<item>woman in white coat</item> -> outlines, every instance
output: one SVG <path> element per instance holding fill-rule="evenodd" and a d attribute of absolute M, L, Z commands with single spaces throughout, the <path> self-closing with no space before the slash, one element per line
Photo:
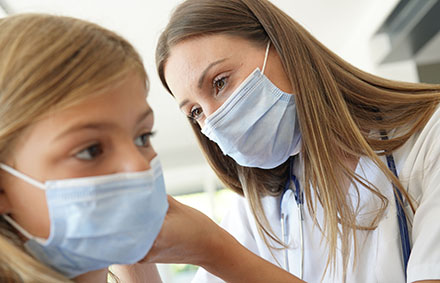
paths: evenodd
<path fill-rule="evenodd" d="M 331 52 L 282 11 L 266 0 L 187 0 L 177 7 L 159 40 L 156 55 L 158 71 L 162 82 L 188 117 L 202 149 L 215 172 L 226 185 L 239 194 L 222 226 L 250 251 L 270 262 L 285 269 L 288 273 L 257 260 L 239 264 L 229 257 L 230 266 L 224 263 L 226 252 L 234 253 L 238 244 L 224 245 L 226 234 L 218 231 L 218 237 L 209 237 L 211 250 L 201 243 L 198 253 L 199 258 L 182 256 L 178 261 L 199 264 L 222 279 L 200 269 L 195 282 L 235 281 L 240 282 L 297 282 L 301 279 L 307 282 L 423 282 L 440 279 L 440 220 L 440 162 L 440 111 L 438 107 L 440 87 L 436 85 L 402 83 L 377 77 L 355 68 Z M 169 261 L 164 254 L 156 253 L 156 261 Z M 159 248 L 165 241 L 164 232 L 157 242 Z M 201 235 L 196 240 L 205 241 Z"/>

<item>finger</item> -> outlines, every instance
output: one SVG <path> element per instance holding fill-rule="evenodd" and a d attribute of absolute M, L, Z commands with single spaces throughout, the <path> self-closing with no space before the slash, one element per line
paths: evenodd
<path fill-rule="evenodd" d="M 169 204 L 176 204 L 181 203 L 179 202 L 174 198 L 170 195 L 167 195 L 167 197 Z"/>

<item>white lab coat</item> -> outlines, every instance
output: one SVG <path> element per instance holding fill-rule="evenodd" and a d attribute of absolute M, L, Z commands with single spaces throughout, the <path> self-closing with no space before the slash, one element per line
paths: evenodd
<path fill-rule="evenodd" d="M 412 249 L 408 265 L 407 282 L 413 282 L 419 280 L 440 279 L 440 109 L 439 107 L 423 130 L 409 139 L 407 143 L 393 154 L 400 180 L 411 196 L 415 199 L 418 206 L 413 216 L 409 207 L 405 207 L 413 224 L 409 226 Z M 400 243 L 400 238 L 395 203 L 391 184 L 370 159 L 361 158 L 355 171 L 376 186 L 390 200 L 385 214 L 374 231 L 358 231 L 357 236 L 358 254 L 355 269 L 351 268 L 354 257 L 352 252 L 345 282 L 382 282 L 386 283 L 405 282 Z M 257 231 L 255 222 L 245 198 L 237 196 L 222 224 L 240 243 L 256 254 L 277 265 L 283 267 L 283 251 L 269 250 Z M 303 279 L 307 282 L 343 282 L 341 265 L 339 264 L 333 274 L 328 271 L 322 278 L 327 256 L 325 242 L 321 242 L 321 232 L 313 224 L 307 209 L 305 209 L 304 232 L 304 274 Z M 298 276 L 300 253 L 298 220 L 291 218 L 290 227 L 291 247 L 288 254 L 290 271 Z M 266 215 L 276 235 L 281 237 L 279 197 L 265 197 L 262 201 Z M 373 213 L 379 202 L 373 195 L 360 188 L 360 198 L 361 212 L 358 218 L 359 222 L 367 223 L 370 218 L 368 212 Z M 224 282 L 200 268 L 192 282 Z M 299 160 L 295 167 L 297 177 L 301 177 Z M 297 206 L 293 200 L 291 208 L 295 217 Z M 318 209 L 318 221 L 322 224 L 322 210 Z M 353 203 L 358 202 L 353 195 Z M 342 259 L 338 253 L 338 260 Z"/>

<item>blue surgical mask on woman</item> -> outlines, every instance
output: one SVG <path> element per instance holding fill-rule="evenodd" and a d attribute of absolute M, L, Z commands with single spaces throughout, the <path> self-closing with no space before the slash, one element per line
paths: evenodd
<path fill-rule="evenodd" d="M 37 259 L 59 271 L 67 277 L 72 278 L 89 271 L 106 268 L 113 264 L 130 264 L 135 263 L 144 258 L 152 246 L 155 239 L 159 233 L 167 211 L 168 205 L 162 172 L 159 160 L 156 156 L 151 162 L 151 169 L 140 172 L 120 173 L 102 176 L 55 180 L 47 181 L 43 184 L 4 164 L 0 164 L 0 168 L 21 179 L 41 189 L 45 190 L 50 219 L 50 235 L 48 240 L 34 237 L 7 215 L 2 216 L 25 236 L 29 239 L 25 244 L 25 248 Z"/>
<path fill-rule="evenodd" d="M 202 133 L 218 145 L 224 154 L 229 156 L 242 166 L 269 169 L 279 166 L 291 156 L 299 153 L 301 136 L 296 116 L 295 96 L 284 92 L 278 88 L 264 75 L 264 71 L 268 55 L 270 43 L 269 41 L 266 51 L 262 71 L 257 68 L 244 80 L 224 103 L 212 114 L 206 118 Z"/>

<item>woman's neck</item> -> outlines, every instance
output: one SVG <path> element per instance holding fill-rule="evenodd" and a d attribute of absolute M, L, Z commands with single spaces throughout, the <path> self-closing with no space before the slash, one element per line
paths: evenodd
<path fill-rule="evenodd" d="M 360 158 L 356 157 L 352 158 L 346 158 L 344 162 L 348 169 L 354 172 L 355 172 L 357 167 L 359 163 Z M 348 177 L 344 177 L 341 181 L 342 187 L 344 189 L 345 193 L 348 193 L 352 183 Z"/>
<path fill-rule="evenodd" d="M 109 281 L 107 279 L 108 275 L 108 269 L 100 269 L 102 270 L 91 271 L 80 275 L 74 278 L 74 281 L 80 283 L 101 283 L 99 282 L 105 283 Z"/>
<path fill-rule="evenodd" d="M 356 158 L 347 159 L 346 162 L 347 165 L 349 169 L 350 169 L 354 172 L 355 172 L 359 162 L 360 158 L 356 157 Z"/>

